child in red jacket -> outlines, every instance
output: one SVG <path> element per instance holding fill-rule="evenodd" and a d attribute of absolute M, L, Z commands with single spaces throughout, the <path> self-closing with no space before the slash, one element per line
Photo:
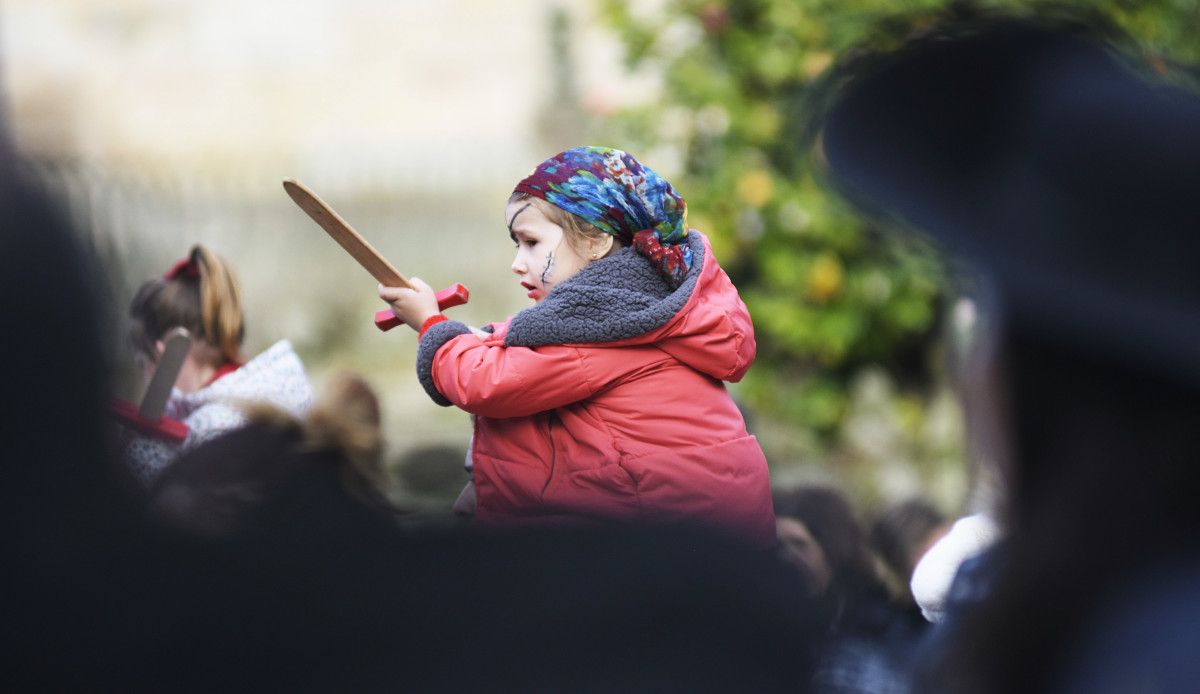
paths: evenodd
<path fill-rule="evenodd" d="M 504 217 L 517 250 L 512 269 L 535 305 L 480 332 L 440 315 L 431 287 L 414 277 L 414 289 L 380 287 L 379 293 L 400 319 L 419 332 L 418 377 L 436 403 L 456 406 L 476 415 L 471 457 L 477 499 L 476 516 L 483 521 L 589 518 L 660 522 L 699 522 L 729 528 L 767 544 L 774 539 L 774 520 L 766 460 L 722 382 L 741 380 L 756 356 L 750 314 L 701 233 L 686 228 L 686 204 L 667 182 L 623 151 L 601 147 L 579 147 L 553 156 L 515 186 Z"/>

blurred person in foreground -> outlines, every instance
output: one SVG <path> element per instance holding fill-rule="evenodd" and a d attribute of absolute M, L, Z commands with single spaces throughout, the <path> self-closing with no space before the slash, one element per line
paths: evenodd
<path fill-rule="evenodd" d="M 398 511 L 386 497 L 386 477 L 381 458 L 384 444 L 377 396 L 363 378 L 346 373 L 336 375 L 303 420 L 282 409 L 261 403 L 246 411 L 247 424 L 188 450 L 161 474 L 152 490 L 149 510 L 152 518 L 171 527 L 203 537 L 227 537 L 241 534 L 284 533 L 299 527 L 314 541 L 313 531 L 326 535 L 352 532 L 354 526 L 381 524 L 398 518 Z"/>
<path fill-rule="evenodd" d="M 20 327 L 21 338 L 0 340 L 0 358 L 7 366 L 0 407 L 0 459 L 3 463 L 0 485 L 0 510 L 3 514 L 6 591 L 0 637 L 0 689 L 10 691 L 87 689 L 98 663 L 113 655 L 103 626 L 119 616 L 119 584 L 110 578 L 129 551 L 122 539 L 134 537 L 142 527 L 117 459 L 107 407 L 111 360 L 105 326 L 115 323 L 95 257 L 85 250 L 71 227 L 66 206 L 34 179 L 12 148 L 0 110 L 0 218 L 5 219 L 0 238 L 0 313 L 7 325 Z"/>
<path fill-rule="evenodd" d="M 774 499 L 780 556 L 798 570 L 803 589 L 818 602 L 826 629 L 826 646 L 819 661 L 813 681 L 814 691 L 833 694 L 905 692 L 910 657 L 920 635 L 921 620 L 905 613 L 892 600 L 876 568 L 876 560 L 848 501 L 840 491 L 828 486 L 801 486 L 774 491 Z"/>
<path fill-rule="evenodd" d="M 1006 544 L 986 597 L 964 612 L 913 690 L 921 692 L 1191 692 L 1200 680 L 1200 588 L 1200 466 L 1200 233 L 1200 210 L 1195 193 L 1200 180 L 1200 96 L 1095 37 L 1094 26 L 984 17 L 936 28 L 893 54 L 860 64 L 824 119 L 823 145 L 833 179 L 863 208 L 930 232 L 986 272 L 993 321 L 965 397 L 968 413 L 984 405 L 990 412 L 992 454 L 1002 462 L 1007 483 Z"/>

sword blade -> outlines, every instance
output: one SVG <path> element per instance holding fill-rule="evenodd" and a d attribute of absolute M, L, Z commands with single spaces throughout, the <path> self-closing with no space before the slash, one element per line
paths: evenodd
<path fill-rule="evenodd" d="M 175 328 L 167 334 L 163 353 L 159 359 L 139 408 L 139 416 L 149 421 L 157 421 L 161 418 L 172 389 L 191 346 L 191 338 L 184 328 Z"/>
<path fill-rule="evenodd" d="M 381 284 L 393 287 L 411 287 L 407 280 L 357 232 L 329 206 L 314 193 L 300 182 L 290 178 L 284 180 L 283 185 L 285 190 L 294 202 Z"/>

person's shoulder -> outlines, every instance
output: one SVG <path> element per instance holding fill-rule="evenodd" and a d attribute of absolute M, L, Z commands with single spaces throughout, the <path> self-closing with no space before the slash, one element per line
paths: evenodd
<path fill-rule="evenodd" d="M 261 379 L 298 378 L 307 380 L 306 372 L 302 361 L 290 342 L 285 339 L 275 343 L 249 360 L 235 371 L 211 384 L 209 388 L 218 391 L 238 387 L 246 382 Z"/>
<path fill-rule="evenodd" d="M 282 367 L 292 369 L 298 368 L 303 370 L 303 363 L 289 339 L 281 339 L 248 361 L 241 369 L 253 370 Z"/>
<path fill-rule="evenodd" d="M 199 402 L 197 406 L 263 401 L 278 405 L 294 413 L 298 413 L 310 407 L 313 397 L 312 387 L 302 362 L 289 341 L 281 340 L 250 360 L 235 371 L 193 394 Z"/>

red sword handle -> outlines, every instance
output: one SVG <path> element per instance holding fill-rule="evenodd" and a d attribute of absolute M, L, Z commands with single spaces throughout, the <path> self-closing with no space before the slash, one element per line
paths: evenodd
<path fill-rule="evenodd" d="M 115 399 L 110 402 L 110 413 L 124 425 L 146 436 L 178 443 L 185 440 L 189 431 L 188 427 L 182 422 L 165 416 L 153 421 L 141 416 L 136 405 L 123 400 Z"/>
<path fill-rule="evenodd" d="M 440 311 L 467 303 L 469 298 L 469 290 L 459 282 L 435 293 Z M 374 318 L 375 325 L 382 331 L 386 331 L 404 323 L 389 309 L 377 311 Z"/>

